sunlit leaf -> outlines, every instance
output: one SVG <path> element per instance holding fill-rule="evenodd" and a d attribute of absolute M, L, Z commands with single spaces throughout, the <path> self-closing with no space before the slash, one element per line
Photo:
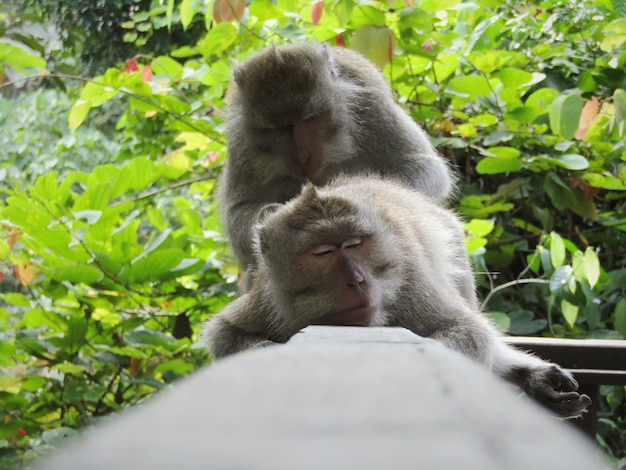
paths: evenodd
<path fill-rule="evenodd" d="M 184 30 L 186 30 L 193 18 L 195 12 L 192 7 L 193 0 L 182 0 L 179 6 L 179 10 L 180 14 L 181 24 Z"/>
<path fill-rule="evenodd" d="M 597 255 L 594 249 L 590 247 L 587 247 L 584 254 L 583 263 L 584 263 L 587 280 L 592 288 L 596 285 L 599 279 L 600 275 L 600 263 Z"/>
<path fill-rule="evenodd" d="M 83 122 L 87 114 L 91 108 L 91 102 L 83 100 L 79 100 L 73 105 L 69 114 L 68 121 L 70 129 L 73 130 L 77 129 Z"/>
<path fill-rule="evenodd" d="M 559 268 L 564 264 L 566 255 L 565 246 L 562 238 L 557 232 L 552 232 L 550 235 L 550 257 L 553 268 Z"/>
<path fill-rule="evenodd" d="M 449 81 L 447 86 L 449 90 L 469 96 L 484 97 L 493 92 L 488 80 L 485 77 L 476 75 L 468 75 L 462 77 L 454 78 Z"/>
<path fill-rule="evenodd" d="M 393 33 L 386 27 L 379 27 L 368 25 L 360 28 L 354 33 L 351 46 L 373 62 L 382 69 L 391 59 L 393 48 Z"/>
<path fill-rule="evenodd" d="M 578 314 L 578 306 L 574 305 L 570 303 L 567 300 L 563 299 L 561 301 L 561 310 L 565 319 L 570 327 L 573 327 L 576 321 Z"/>
<path fill-rule="evenodd" d="M 523 166 L 523 163 L 519 159 L 486 157 L 479 161 L 476 167 L 476 171 L 481 174 L 495 174 L 513 172 L 520 170 Z"/>
<path fill-rule="evenodd" d="M 204 58 L 209 58 L 213 56 L 221 56 L 237 38 L 237 28 L 230 23 L 220 23 L 210 30 L 203 42 L 202 51 Z"/>

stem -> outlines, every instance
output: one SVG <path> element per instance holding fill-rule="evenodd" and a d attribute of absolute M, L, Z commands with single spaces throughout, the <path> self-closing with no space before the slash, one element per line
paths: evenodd
<path fill-rule="evenodd" d="M 494 294 L 509 287 L 515 286 L 516 285 L 537 283 L 535 284 L 549 284 L 550 282 L 549 280 L 539 279 L 518 279 L 501 285 L 491 290 L 484 300 L 481 306 L 481 310 L 484 310 L 486 305 Z"/>

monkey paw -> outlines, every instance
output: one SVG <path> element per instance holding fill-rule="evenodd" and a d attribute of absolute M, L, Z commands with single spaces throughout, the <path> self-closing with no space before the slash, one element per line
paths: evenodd
<path fill-rule="evenodd" d="M 591 403 L 590 397 L 584 394 L 578 394 L 578 383 L 571 374 L 557 365 L 551 364 L 545 367 L 529 371 L 524 388 L 527 394 L 532 397 L 540 403 L 550 409 L 564 418 L 575 418 L 580 417 Z"/>

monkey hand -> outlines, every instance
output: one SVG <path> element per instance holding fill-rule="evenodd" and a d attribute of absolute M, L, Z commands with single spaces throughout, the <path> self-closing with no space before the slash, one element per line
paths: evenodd
<path fill-rule="evenodd" d="M 578 394 L 578 383 L 570 373 L 559 366 L 554 364 L 548 364 L 544 367 L 529 370 L 523 387 L 527 394 L 543 405 L 555 412 L 564 418 L 575 418 L 580 417 L 591 403 L 590 397 L 584 394 Z"/>

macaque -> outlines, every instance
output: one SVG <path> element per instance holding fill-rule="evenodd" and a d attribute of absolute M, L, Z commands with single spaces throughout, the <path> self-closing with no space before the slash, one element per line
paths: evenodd
<path fill-rule="evenodd" d="M 320 188 L 307 183 L 299 196 L 282 205 L 277 205 L 265 211 L 254 230 L 255 267 L 252 271 L 251 289 L 210 319 L 204 327 L 203 335 L 211 356 L 218 358 L 250 348 L 285 342 L 307 325 L 392 326 L 404 327 L 421 336 L 435 339 L 480 363 L 564 417 L 579 417 L 590 403 L 590 397 L 576 393 L 578 385 L 570 373 L 560 367 L 508 346 L 481 311 L 475 291 L 475 283 L 466 250 L 460 221 L 452 212 L 439 206 L 429 198 L 394 181 L 379 177 L 353 177 L 343 176 Z"/>
<path fill-rule="evenodd" d="M 437 201 L 443 201 L 451 192 L 453 187 L 448 165 L 432 146 L 424 132 L 394 100 L 391 90 L 379 69 L 357 52 L 342 48 L 332 48 L 316 42 L 298 45 L 272 46 L 252 56 L 234 70 L 232 83 L 227 94 L 226 118 L 228 145 L 228 155 L 219 187 L 219 206 L 234 257 L 244 269 L 254 264 L 252 249 L 252 228 L 266 205 L 283 203 L 297 195 L 306 181 L 321 186 L 339 174 L 358 174 L 369 173 L 390 176 Z"/>

